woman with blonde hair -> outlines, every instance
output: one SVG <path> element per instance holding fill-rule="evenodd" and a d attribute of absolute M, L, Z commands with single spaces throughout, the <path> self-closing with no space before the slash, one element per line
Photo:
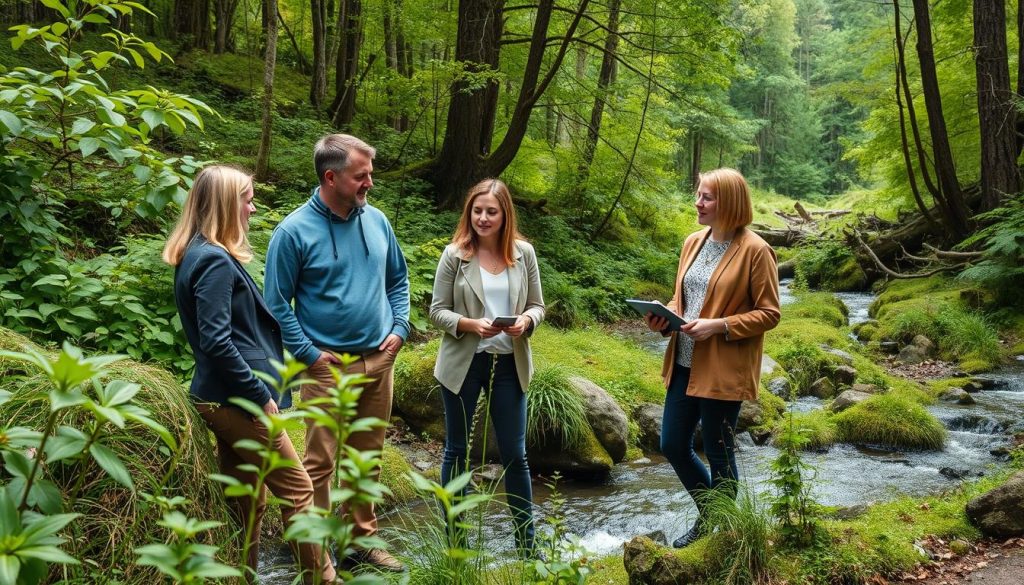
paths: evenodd
<path fill-rule="evenodd" d="M 175 299 L 183 329 L 194 354 L 196 367 L 189 391 L 196 408 L 216 438 L 220 472 L 252 485 L 257 481 L 254 474 L 238 467 L 260 464 L 259 456 L 251 450 L 234 448 L 239 440 L 253 440 L 263 445 L 268 441 L 267 429 L 229 400 L 236 396 L 261 406 L 267 414 L 278 413 L 277 393 L 253 373 L 257 371 L 277 375 L 269 360 L 283 361 L 280 330 L 255 283 L 242 266 L 253 258 L 247 235 L 250 215 L 254 212 L 252 177 L 237 169 L 217 164 L 203 168 L 196 176 L 180 217 L 163 251 L 163 260 L 175 267 Z M 295 465 L 274 470 L 265 480 L 273 494 L 287 503 L 281 507 L 284 522 L 313 505 L 313 487 L 287 434 L 277 436 L 275 447 L 282 458 L 294 461 Z M 262 520 L 266 505 L 265 489 L 254 502 L 251 498 L 230 498 L 231 513 L 243 525 L 254 506 L 256 521 L 249 545 L 247 582 L 255 582 Z M 294 548 L 306 582 L 333 582 L 336 571 L 318 545 L 300 544 Z M 286 393 L 283 401 L 287 407 L 290 399 Z"/>
<path fill-rule="evenodd" d="M 515 541 L 521 555 L 532 558 L 535 554 L 531 480 L 525 448 L 527 403 L 526 394 L 533 371 L 529 337 L 544 318 L 545 310 L 536 255 L 533 247 L 519 234 L 512 198 L 507 186 L 498 179 L 485 179 L 469 190 L 456 231 L 440 258 L 434 282 L 430 320 L 444 331 L 434 373 L 442 388 L 446 432 L 441 474 L 444 483 L 469 470 L 467 456 L 469 431 L 481 392 L 485 394 L 501 457 L 508 503 L 513 515 Z M 499 317 L 512 317 L 506 322 L 494 322 Z"/>
<path fill-rule="evenodd" d="M 648 314 L 645 320 L 651 329 L 671 336 L 662 371 L 667 390 L 660 447 L 696 505 L 699 514 L 689 531 L 672 543 L 677 548 L 688 546 L 702 535 L 706 527 L 705 503 L 707 490 L 722 490 L 734 498 L 738 473 L 735 455 L 734 434 L 742 401 L 757 399 L 764 333 L 777 325 L 780 317 L 776 255 L 765 241 L 746 227 L 752 222 L 752 201 L 748 185 L 739 171 L 723 168 L 701 174 L 695 202 L 698 223 L 707 227 L 690 235 L 683 244 L 675 286 L 675 294 L 668 307 L 688 321 L 676 331 L 669 331 L 667 320 Z M 697 455 L 692 444 L 699 423 L 710 471 Z"/>

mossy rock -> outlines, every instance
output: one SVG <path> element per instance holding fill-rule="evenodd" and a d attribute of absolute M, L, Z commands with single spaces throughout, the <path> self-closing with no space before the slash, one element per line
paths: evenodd
<path fill-rule="evenodd" d="M 848 310 L 844 303 L 833 294 L 825 292 L 800 292 L 795 294 L 797 301 L 782 308 L 782 320 L 793 318 L 802 319 L 811 319 L 832 325 L 834 327 L 842 327 L 848 324 Z"/>
<path fill-rule="evenodd" d="M 395 364 L 394 377 L 394 414 L 402 417 L 412 430 L 435 439 L 444 437 L 444 412 L 440 394 L 441 388 L 433 374 L 440 339 L 435 339 L 428 343 L 417 347 L 409 347 L 400 352 Z"/>
<path fill-rule="evenodd" d="M 903 396 L 888 394 L 874 396 L 836 415 L 834 419 L 838 426 L 840 441 L 849 443 L 879 445 L 904 449 L 937 450 L 943 448 L 946 437 L 946 431 L 942 424 L 921 405 Z"/>
<path fill-rule="evenodd" d="M 706 559 L 707 537 L 683 549 L 676 551 L 657 544 L 648 537 L 639 536 L 624 544 L 623 562 L 630 584 L 657 585 L 672 585 L 699 582 L 711 573 Z"/>

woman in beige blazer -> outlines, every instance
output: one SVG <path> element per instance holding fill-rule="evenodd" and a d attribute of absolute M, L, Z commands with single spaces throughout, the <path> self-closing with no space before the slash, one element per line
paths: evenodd
<path fill-rule="evenodd" d="M 678 549 L 698 540 L 704 528 L 704 491 L 721 488 L 734 497 L 738 473 L 735 456 L 734 434 L 742 401 L 757 399 L 764 332 L 775 327 L 780 318 L 776 256 L 770 245 L 746 227 L 752 220 L 752 204 L 749 187 L 740 173 L 732 169 L 719 169 L 702 174 L 696 197 L 698 223 L 708 227 L 689 236 L 683 245 L 673 298 L 668 307 L 689 322 L 676 331 L 668 331 L 667 320 L 648 314 L 646 321 L 651 329 L 671 336 L 662 371 L 667 388 L 660 447 L 696 504 L 699 515 L 690 530 L 672 543 Z M 692 446 L 697 423 L 701 426 L 704 451 L 711 469 L 704 465 Z"/>
<path fill-rule="evenodd" d="M 534 370 L 528 338 L 544 318 L 545 310 L 535 250 L 518 232 L 514 207 L 507 185 L 497 179 L 486 179 L 470 189 L 452 243 L 444 250 L 435 275 L 430 316 L 432 322 L 444 331 L 434 373 L 442 388 L 446 433 L 441 473 L 443 483 L 469 470 L 467 454 L 471 423 L 481 392 L 485 393 L 503 465 L 507 500 L 513 516 L 515 540 L 521 555 L 528 557 L 535 555 L 531 481 L 525 447 L 527 403 L 525 393 Z M 500 326 L 492 322 L 498 317 L 514 317 L 514 324 Z"/>

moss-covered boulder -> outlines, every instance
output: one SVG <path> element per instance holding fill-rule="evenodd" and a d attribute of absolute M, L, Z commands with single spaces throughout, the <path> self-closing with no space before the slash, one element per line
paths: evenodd
<path fill-rule="evenodd" d="M 921 405 L 902 395 L 885 394 L 873 396 L 835 416 L 842 442 L 877 445 L 906 449 L 937 450 L 943 447 L 946 437 L 946 431 L 942 424 Z"/>
<path fill-rule="evenodd" d="M 646 536 L 637 536 L 624 545 L 623 562 L 631 585 L 681 585 L 699 582 L 707 575 L 700 542 L 678 552 L 659 545 Z"/>
<path fill-rule="evenodd" d="M 396 361 L 394 377 L 394 415 L 401 417 L 413 431 L 435 439 L 444 439 L 444 412 L 440 394 L 441 388 L 433 374 L 439 342 L 435 340 L 421 347 L 408 348 L 400 353 Z"/>

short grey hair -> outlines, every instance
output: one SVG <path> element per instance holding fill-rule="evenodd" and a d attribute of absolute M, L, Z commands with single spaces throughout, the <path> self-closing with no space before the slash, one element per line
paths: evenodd
<path fill-rule="evenodd" d="M 339 173 L 347 167 L 349 154 L 353 149 L 366 155 L 372 160 L 375 156 L 376 150 L 361 139 L 345 134 L 330 134 L 321 138 L 314 147 L 314 164 L 319 182 L 324 181 L 324 174 L 328 169 Z"/>

